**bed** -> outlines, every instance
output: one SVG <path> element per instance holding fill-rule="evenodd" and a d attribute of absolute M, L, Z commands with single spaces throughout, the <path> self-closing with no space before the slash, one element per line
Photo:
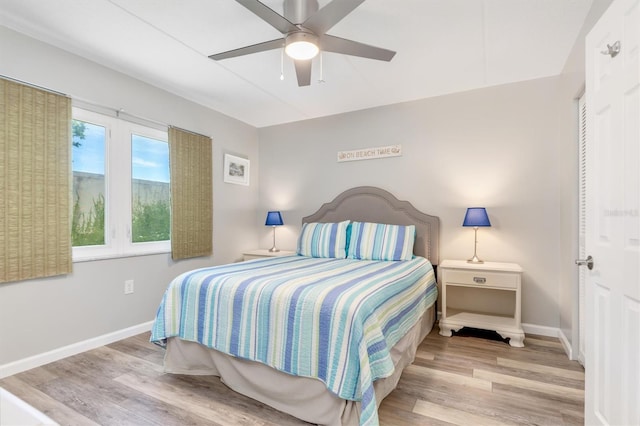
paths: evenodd
<path fill-rule="evenodd" d="M 409 202 L 399 200 L 389 192 L 376 187 L 357 187 L 344 192 L 310 216 L 304 217 L 296 255 L 262 259 L 189 271 L 173 280 L 166 291 L 153 327 L 151 340 L 166 347 L 164 366 L 167 373 L 217 376 L 232 389 L 309 423 L 325 425 L 378 425 L 377 406 L 396 386 L 403 369 L 413 361 L 417 347 L 434 325 L 437 294 L 435 272 L 438 261 L 439 218 L 417 211 Z M 381 245 L 380 232 L 386 232 Z"/>

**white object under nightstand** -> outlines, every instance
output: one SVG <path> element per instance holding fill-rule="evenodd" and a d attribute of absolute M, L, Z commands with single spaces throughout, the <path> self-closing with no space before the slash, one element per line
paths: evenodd
<path fill-rule="evenodd" d="M 512 263 L 487 262 L 476 264 L 461 260 L 444 260 L 438 267 L 441 282 L 442 300 L 442 307 L 441 318 L 439 322 L 440 334 L 448 337 L 452 335 L 452 330 L 457 331 L 464 327 L 468 327 L 495 331 L 504 338 L 510 338 L 510 345 L 516 347 L 523 347 L 524 333 L 521 324 L 521 278 L 523 270 L 519 265 Z"/>
<path fill-rule="evenodd" d="M 261 258 L 271 257 L 284 256 L 294 255 L 296 253 L 293 251 L 281 250 L 276 252 L 272 252 L 267 249 L 259 249 L 247 251 L 242 253 L 244 261 Z"/>

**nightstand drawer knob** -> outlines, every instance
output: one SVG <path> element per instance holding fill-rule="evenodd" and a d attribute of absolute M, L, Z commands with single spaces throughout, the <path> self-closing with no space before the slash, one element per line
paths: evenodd
<path fill-rule="evenodd" d="M 482 284 L 486 283 L 486 278 L 482 277 L 473 277 L 473 281 L 476 283 Z"/>

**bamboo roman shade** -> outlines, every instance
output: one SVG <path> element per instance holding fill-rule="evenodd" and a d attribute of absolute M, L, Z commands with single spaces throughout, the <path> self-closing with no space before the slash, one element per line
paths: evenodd
<path fill-rule="evenodd" d="M 0 283 L 69 273 L 72 269 L 72 251 L 70 225 L 71 165 L 71 100 L 67 97 L 5 79 L 0 78 Z"/>
<path fill-rule="evenodd" d="M 213 220 L 212 207 L 212 140 L 208 137 L 171 127 L 169 131 L 171 198 L 171 236 L 172 256 L 174 260 L 208 255 L 212 255 L 212 224 Z"/>

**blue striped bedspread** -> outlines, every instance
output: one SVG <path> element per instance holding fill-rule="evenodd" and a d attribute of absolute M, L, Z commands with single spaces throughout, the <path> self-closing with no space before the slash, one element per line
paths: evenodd
<path fill-rule="evenodd" d="M 365 425 L 379 424 L 373 382 L 377 379 L 390 376 L 394 370 L 390 350 L 421 317 L 437 298 L 434 270 L 426 259 L 419 256 L 407 261 L 375 261 L 288 256 L 269 258 L 199 269 L 181 274 L 171 282 L 164 295 L 153 326 L 151 340 L 163 344 L 169 336 L 199 343 L 236 357 L 257 361 L 289 374 L 320 379 L 329 390 L 343 399 L 361 401 L 360 424 Z"/>

